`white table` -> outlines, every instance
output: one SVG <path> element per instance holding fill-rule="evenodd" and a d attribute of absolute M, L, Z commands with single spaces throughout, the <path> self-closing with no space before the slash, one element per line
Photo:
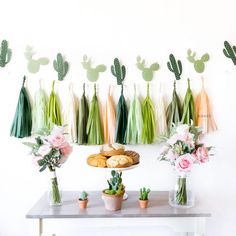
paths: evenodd
<path fill-rule="evenodd" d="M 71 225 L 74 223 L 75 230 L 80 227 L 106 227 L 159 226 L 167 226 L 171 228 L 176 232 L 180 232 L 184 235 L 188 235 L 188 232 L 192 232 L 198 236 L 204 236 L 206 228 L 206 219 L 211 216 L 211 215 L 204 205 L 197 202 L 195 207 L 187 209 L 171 208 L 168 203 L 168 192 L 164 191 L 155 191 L 151 192 L 149 206 L 147 209 L 140 209 L 138 205 L 138 200 L 139 192 L 135 191 L 128 192 L 129 196 L 128 200 L 124 201 L 121 211 L 110 212 L 105 210 L 103 202 L 101 198 L 101 192 L 93 191 L 95 192 L 89 192 L 89 199 L 88 208 L 84 210 L 80 210 L 77 201 L 79 194 L 78 192 L 63 192 L 63 206 L 51 207 L 48 204 L 47 194 L 44 194 L 41 199 L 37 202 L 27 214 L 25 218 L 30 219 L 30 236 L 60 235 L 60 227 L 72 229 Z"/>

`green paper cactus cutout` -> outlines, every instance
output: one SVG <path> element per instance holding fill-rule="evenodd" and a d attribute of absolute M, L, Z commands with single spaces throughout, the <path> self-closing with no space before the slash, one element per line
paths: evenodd
<path fill-rule="evenodd" d="M 8 48 L 8 42 L 6 40 L 2 40 L 0 51 L 0 65 L 1 67 L 5 67 L 5 65 L 9 63 L 11 59 L 12 53 L 11 49 Z"/>
<path fill-rule="evenodd" d="M 177 60 L 177 62 L 173 54 L 170 54 L 169 56 L 169 60 L 171 61 L 167 62 L 167 66 L 169 70 L 175 74 L 176 80 L 180 80 L 182 78 L 180 77 L 182 73 L 182 64 L 180 60 Z"/>
<path fill-rule="evenodd" d="M 118 58 L 115 58 L 114 61 L 114 65 L 111 66 L 111 71 L 113 75 L 117 78 L 117 83 L 118 85 L 122 85 L 126 75 L 126 69 L 124 65 L 121 65 L 121 64 Z"/>
<path fill-rule="evenodd" d="M 106 66 L 103 64 L 101 64 L 97 66 L 94 68 L 91 67 L 91 59 L 88 59 L 87 55 L 85 55 L 84 54 L 83 59 L 82 65 L 85 70 L 87 70 L 87 76 L 88 80 L 92 82 L 96 82 L 97 81 L 99 77 L 99 73 L 102 72 L 104 72 L 106 70 Z"/>
<path fill-rule="evenodd" d="M 154 63 L 149 67 L 145 67 L 145 61 L 143 58 L 142 60 L 140 56 L 137 57 L 137 61 L 136 65 L 138 69 L 142 71 L 142 76 L 145 81 L 151 81 L 153 79 L 153 75 L 154 71 L 160 70 L 159 69 L 160 67 L 158 63 Z"/>
<path fill-rule="evenodd" d="M 194 68 L 196 72 L 200 73 L 204 72 L 205 68 L 205 64 L 203 64 L 209 60 L 209 58 L 210 58 L 208 53 L 206 53 L 203 55 L 202 55 L 201 59 L 197 59 L 197 60 L 195 59 L 196 53 L 197 52 L 194 52 L 192 53 L 191 49 L 188 49 L 187 53 L 188 55 L 187 57 L 188 61 L 194 64 Z"/>
<path fill-rule="evenodd" d="M 61 53 L 58 53 L 57 55 L 57 59 L 53 61 L 53 66 L 56 72 L 57 70 L 58 74 L 58 80 L 62 81 L 66 75 L 69 69 L 69 63 L 66 61 L 64 59 Z"/>
<path fill-rule="evenodd" d="M 225 48 L 223 50 L 224 55 L 229 58 L 233 61 L 234 65 L 236 65 L 236 46 L 233 45 L 232 47 L 227 40 L 226 42 L 225 40 L 224 44 Z"/>
<path fill-rule="evenodd" d="M 36 53 L 34 52 L 32 47 L 27 46 L 26 49 L 25 54 L 24 52 L 25 57 L 28 61 L 28 63 L 27 67 L 29 72 L 32 73 L 37 73 L 39 71 L 40 67 L 40 65 L 47 65 L 49 63 L 49 59 L 45 57 L 42 57 L 38 59 L 33 59 L 33 55 Z"/>

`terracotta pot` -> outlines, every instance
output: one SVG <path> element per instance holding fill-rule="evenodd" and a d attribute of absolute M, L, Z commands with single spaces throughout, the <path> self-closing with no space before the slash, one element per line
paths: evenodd
<path fill-rule="evenodd" d="M 104 200 L 105 208 L 110 211 L 116 211 L 121 209 L 122 205 L 123 197 L 124 193 L 117 195 L 110 195 L 103 192 L 102 193 L 102 199 Z"/>
<path fill-rule="evenodd" d="M 84 209 L 87 208 L 88 199 L 84 200 L 79 200 L 81 199 L 78 200 L 80 209 Z"/>
<path fill-rule="evenodd" d="M 144 209 L 148 207 L 148 202 L 150 201 L 146 200 L 140 200 L 139 198 L 139 204 L 141 209 Z"/>

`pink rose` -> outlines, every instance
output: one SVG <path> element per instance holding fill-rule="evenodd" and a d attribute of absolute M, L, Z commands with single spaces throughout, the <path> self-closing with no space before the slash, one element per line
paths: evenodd
<path fill-rule="evenodd" d="M 183 172 L 189 172 L 192 168 L 194 163 L 193 162 L 191 154 L 187 153 L 188 154 L 185 154 L 181 156 L 177 159 L 175 163 L 175 168 L 178 170 L 176 171 Z"/>
<path fill-rule="evenodd" d="M 48 136 L 48 140 L 50 144 L 52 144 L 53 147 L 61 147 L 66 141 L 64 135 L 59 133 L 55 133 L 55 134 Z"/>
<path fill-rule="evenodd" d="M 196 151 L 194 155 L 198 162 L 203 163 L 207 162 L 209 160 L 209 156 L 208 149 L 205 147 L 199 147 Z"/>
<path fill-rule="evenodd" d="M 38 154 L 41 156 L 45 156 L 49 154 L 51 152 L 52 148 L 48 145 L 44 144 L 45 145 L 40 146 L 38 150 Z"/>
<path fill-rule="evenodd" d="M 72 150 L 72 145 L 71 147 L 67 141 L 66 143 L 62 144 L 64 145 L 60 147 L 60 149 L 62 156 L 66 156 L 67 157 L 71 154 Z"/>

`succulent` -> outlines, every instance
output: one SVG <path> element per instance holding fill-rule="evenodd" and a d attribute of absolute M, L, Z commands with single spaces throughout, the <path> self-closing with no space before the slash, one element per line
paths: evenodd
<path fill-rule="evenodd" d="M 148 196 L 151 191 L 148 187 L 147 190 L 144 186 L 143 188 L 140 188 L 140 195 L 139 199 L 142 200 L 148 200 Z"/>
<path fill-rule="evenodd" d="M 68 71 L 69 67 L 69 66 L 68 62 L 64 60 L 61 53 L 58 53 L 57 55 L 57 59 L 53 61 L 53 65 L 54 69 L 58 72 L 58 80 L 62 81 L 66 75 Z"/>
<path fill-rule="evenodd" d="M 226 42 L 225 40 L 224 44 L 225 48 L 223 50 L 224 55 L 229 58 L 233 61 L 234 65 L 236 65 L 236 46 L 233 45 L 232 47 L 227 40 Z"/>
<path fill-rule="evenodd" d="M 194 64 L 194 69 L 195 67 L 196 72 L 201 73 L 203 72 L 205 68 L 205 64 L 203 64 L 209 60 L 209 55 L 210 54 L 206 53 L 203 55 L 202 55 L 201 59 L 197 59 L 197 60 L 195 59 L 196 53 L 197 52 L 193 52 L 193 54 L 190 48 L 187 52 L 188 56 L 187 57 L 188 61 Z"/>
<path fill-rule="evenodd" d="M 87 200 L 88 194 L 87 192 L 83 191 L 82 191 L 80 195 L 80 196 L 79 200 L 83 200 L 81 201 Z"/>
<path fill-rule="evenodd" d="M 97 81 L 99 77 L 99 73 L 102 72 L 104 72 L 106 70 L 106 66 L 102 64 L 99 65 L 94 68 L 91 67 L 91 59 L 88 59 L 87 55 L 85 55 L 84 54 L 83 59 L 82 65 L 85 70 L 87 70 L 87 76 L 88 80 L 92 82 L 96 82 Z"/>
<path fill-rule="evenodd" d="M 1 67 L 5 67 L 5 65 L 9 63 L 11 59 L 12 53 L 11 49 L 8 48 L 8 42 L 5 40 L 3 40 L 1 44 L 0 53 L 0 65 Z"/>
<path fill-rule="evenodd" d="M 114 61 L 114 65 L 111 66 L 111 71 L 113 75 L 117 78 L 117 83 L 118 85 L 122 85 L 126 75 L 126 69 L 124 65 L 121 65 L 121 64 L 118 58 L 115 58 Z"/>
<path fill-rule="evenodd" d="M 147 81 L 151 81 L 153 78 L 153 72 L 159 70 L 159 66 L 160 67 L 158 63 L 154 63 L 149 67 L 145 67 L 145 62 L 144 58 L 143 61 L 139 55 L 137 58 L 137 62 L 136 64 L 138 69 L 142 71 L 142 75 L 144 80 Z"/>
<path fill-rule="evenodd" d="M 125 187 L 122 183 L 122 177 L 121 179 L 122 173 L 121 171 L 120 173 L 114 170 L 111 171 L 112 178 L 111 178 L 108 180 L 107 180 L 109 187 L 109 188 L 104 191 L 107 194 L 112 195 L 116 195 L 117 193 L 117 195 L 121 194 L 125 191 Z"/>
<path fill-rule="evenodd" d="M 180 60 L 177 60 L 177 62 L 173 54 L 170 54 L 169 57 L 170 61 L 168 63 L 167 61 L 167 66 L 169 70 L 175 74 L 176 80 L 180 80 L 181 79 L 180 75 L 181 77 L 182 71 L 182 64 Z"/>

